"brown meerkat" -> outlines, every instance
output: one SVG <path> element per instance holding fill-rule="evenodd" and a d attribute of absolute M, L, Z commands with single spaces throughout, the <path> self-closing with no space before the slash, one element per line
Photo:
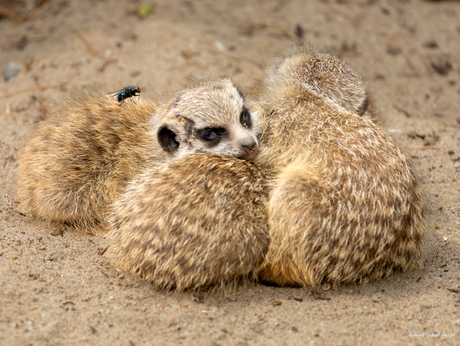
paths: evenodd
<path fill-rule="evenodd" d="M 112 256 L 112 263 L 119 268 L 135 273 L 149 281 L 158 289 L 175 289 L 179 291 L 205 289 L 212 289 L 225 292 L 243 283 L 255 282 L 258 268 L 263 260 L 269 244 L 266 205 L 268 192 L 267 181 L 268 171 L 257 167 L 251 162 L 218 154 L 197 154 L 175 159 L 161 166 L 152 166 L 129 183 L 125 191 L 114 205 L 112 220 L 112 230 L 108 235 L 110 242 L 109 252 Z"/>
<path fill-rule="evenodd" d="M 197 80 L 176 93 L 161 105 L 150 99 L 140 99 L 133 102 L 129 99 L 120 104 L 107 96 L 103 89 L 87 88 L 66 102 L 62 103 L 49 113 L 34 132 L 20 160 L 20 169 L 18 183 L 18 196 L 24 210 L 48 222 L 61 222 L 81 228 L 95 227 L 95 231 L 104 231 L 107 225 L 106 217 L 112 203 L 126 184 L 152 162 L 159 164 L 173 158 L 200 152 L 221 154 L 248 159 L 257 151 L 260 132 L 256 116 L 248 111 L 243 95 L 227 78 Z"/>
<path fill-rule="evenodd" d="M 263 100 L 264 130 L 261 140 L 261 150 L 254 161 L 261 166 L 275 170 L 276 174 L 269 197 L 268 207 L 270 247 L 259 274 L 262 280 L 282 285 L 315 286 L 325 283 L 337 284 L 361 283 L 386 277 L 393 273 L 412 269 L 418 264 L 426 227 L 427 206 L 412 163 L 380 125 L 359 116 L 366 108 L 366 94 L 353 84 L 348 84 L 351 69 L 336 58 L 315 52 L 309 48 L 301 48 L 293 51 L 273 69 L 268 80 L 268 90 Z"/>

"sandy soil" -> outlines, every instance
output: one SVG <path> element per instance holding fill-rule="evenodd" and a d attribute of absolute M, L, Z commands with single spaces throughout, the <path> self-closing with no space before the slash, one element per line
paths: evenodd
<path fill-rule="evenodd" d="M 42 1 L 36 9 L 33 1 L 0 1 L 0 50 L 0 71 L 4 72 L 9 61 L 17 63 L 23 71 L 8 82 L 0 79 L 0 345 L 136 345 L 191 344 L 198 345 L 315 344 L 460 345 L 460 175 L 460 20 L 460 2 L 408 0 L 402 1 L 358 0 L 300 1 L 242 1 L 177 1 L 157 0 L 154 12 L 142 20 L 132 13 L 139 3 L 128 1 Z M 137 84 L 146 92 L 171 92 L 190 74 L 206 75 L 217 74 L 228 75 L 249 95 L 256 95 L 264 75 L 264 68 L 289 47 L 300 41 L 311 43 L 317 50 L 330 52 L 341 57 L 365 78 L 374 103 L 388 130 L 413 158 L 424 179 L 424 187 L 433 203 L 434 215 L 423 268 L 371 284 L 314 293 L 307 289 L 280 288 L 258 285 L 252 289 L 239 291 L 225 298 L 196 296 L 189 293 L 158 292 L 142 280 L 113 268 L 106 257 L 100 255 L 106 239 L 66 230 L 62 236 L 18 212 L 15 194 L 18 159 L 31 132 L 46 109 L 67 95 L 72 88 L 99 82 L 108 82 L 120 87 Z"/>

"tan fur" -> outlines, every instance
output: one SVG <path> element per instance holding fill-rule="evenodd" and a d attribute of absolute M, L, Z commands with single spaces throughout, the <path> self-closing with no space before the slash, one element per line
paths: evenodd
<path fill-rule="evenodd" d="M 157 107 L 152 100 L 138 100 L 134 103 L 126 100 L 121 107 L 115 102 L 108 99 L 105 94 L 95 89 L 89 89 L 53 109 L 39 125 L 32 135 L 24 153 L 20 159 L 18 194 L 22 209 L 48 222 L 62 222 L 84 228 L 96 226 L 104 222 L 111 201 L 118 196 L 120 189 L 125 183 L 139 172 L 152 153 L 153 147 L 148 125 L 150 117 Z"/>
<path fill-rule="evenodd" d="M 149 168 L 127 187 L 126 191 L 114 206 L 113 229 L 109 234 L 110 244 L 109 253 L 112 253 L 114 265 L 137 274 L 151 282 L 158 289 L 192 290 L 213 288 L 226 291 L 242 283 L 255 281 L 257 268 L 262 262 L 268 247 L 268 231 L 266 205 L 268 190 L 266 186 L 267 173 L 249 162 L 216 154 L 199 154 L 176 159 L 163 166 Z"/>
<path fill-rule="evenodd" d="M 245 102 L 239 90 L 227 79 L 208 79 L 196 81 L 173 95 L 162 105 L 158 106 L 155 101 L 147 99 L 127 99 L 121 105 L 106 95 L 107 90 L 88 88 L 55 108 L 37 128 L 20 160 L 18 195 L 23 210 L 49 222 L 59 222 L 100 232 L 104 231 L 107 225 L 106 218 L 111 203 L 116 199 L 124 186 L 147 166 L 164 162 L 176 157 L 202 152 L 215 152 L 237 157 L 251 158 L 257 148 L 260 130 L 254 113 L 251 128 L 243 126 L 239 120 Z M 226 134 L 218 145 L 210 146 L 197 137 L 198 130 L 207 127 L 220 127 L 226 129 Z"/>
<path fill-rule="evenodd" d="M 423 241 L 426 219 L 426 204 L 411 163 L 382 127 L 365 118 L 359 117 L 364 97 L 354 83 L 348 84 L 350 69 L 337 59 L 304 48 L 293 52 L 274 69 L 269 80 L 269 89 L 264 99 L 265 128 L 261 141 L 260 155 L 256 157 L 256 164 L 278 171 L 270 193 L 268 208 L 271 245 L 266 260 L 260 269 L 260 278 L 281 285 L 317 286 L 325 282 L 334 284 L 359 283 L 382 278 L 396 272 L 410 270 L 418 264 Z M 321 74 L 314 66 L 321 66 Z"/>

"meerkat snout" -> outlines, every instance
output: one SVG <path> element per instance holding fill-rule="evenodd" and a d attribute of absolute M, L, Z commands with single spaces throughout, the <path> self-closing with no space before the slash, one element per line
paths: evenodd
<path fill-rule="evenodd" d="M 256 142 L 253 142 L 247 145 L 242 145 L 243 148 L 247 154 L 248 155 L 252 155 L 257 150 L 257 146 L 258 147 Z"/>
<path fill-rule="evenodd" d="M 251 152 L 255 150 L 256 148 L 257 150 L 257 143 L 253 142 L 247 145 L 242 145 L 246 152 Z"/>
<path fill-rule="evenodd" d="M 237 157 L 241 159 L 249 160 L 254 156 L 257 151 L 259 146 L 259 142 L 257 136 L 249 130 L 243 129 L 234 129 L 233 138 L 229 140 L 236 145 L 234 146 L 239 146 L 239 152 L 235 153 L 234 157 Z"/>

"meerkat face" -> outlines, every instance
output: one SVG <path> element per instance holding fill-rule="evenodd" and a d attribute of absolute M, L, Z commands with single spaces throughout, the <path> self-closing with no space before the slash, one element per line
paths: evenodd
<path fill-rule="evenodd" d="M 243 94 L 227 79 L 222 79 L 215 81 L 207 81 L 178 93 L 173 96 L 164 106 L 160 108 L 153 120 L 155 124 L 154 129 L 159 143 L 165 151 L 176 156 L 181 156 L 196 153 L 219 153 L 227 156 L 248 159 L 253 157 L 259 146 L 259 138 L 261 134 L 257 112 L 250 112 L 246 104 Z"/>

